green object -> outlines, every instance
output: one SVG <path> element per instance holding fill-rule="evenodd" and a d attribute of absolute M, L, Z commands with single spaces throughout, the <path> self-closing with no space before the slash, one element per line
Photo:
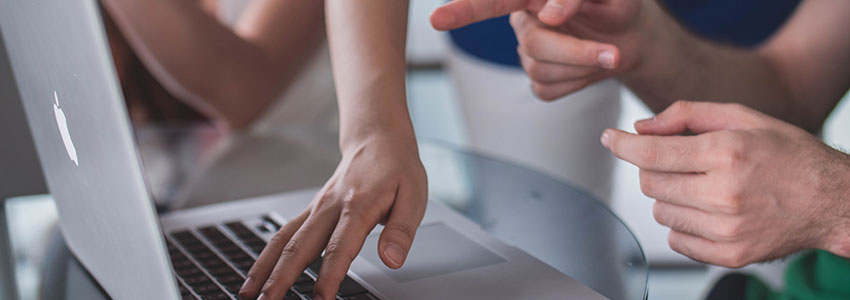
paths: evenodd
<path fill-rule="evenodd" d="M 785 289 L 781 291 L 772 291 L 761 281 L 754 277 L 748 280 L 746 290 L 746 299 L 751 300 L 829 300 L 850 299 L 850 260 L 837 256 L 825 251 L 818 250 L 805 253 L 794 260 L 788 267 L 785 274 Z"/>

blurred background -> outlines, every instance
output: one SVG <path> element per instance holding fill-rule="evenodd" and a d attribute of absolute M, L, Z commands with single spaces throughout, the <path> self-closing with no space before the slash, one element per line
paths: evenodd
<path fill-rule="evenodd" d="M 614 82 L 604 82 L 552 104 L 536 103 L 526 111 L 532 116 L 539 110 L 561 110 L 542 119 L 562 120 L 557 130 L 565 132 L 561 137 L 534 128 L 551 128 L 553 123 L 527 124 L 527 120 L 507 117 L 500 112 L 527 108 L 516 101 L 535 101 L 521 70 L 511 66 L 510 58 L 487 57 L 488 47 L 501 47 L 512 42 L 488 38 L 470 42 L 470 36 L 477 37 L 480 32 L 458 32 L 451 35 L 433 30 L 428 22 L 429 13 L 444 2 L 439 0 L 413 0 L 410 11 L 408 45 L 408 99 L 415 130 L 420 138 L 472 149 L 537 170 L 580 186 L 608 205 L 633 231 L 642 245 L 650 266 L 649 299 L 699 299 L 710 282 L 711 270 L 674 252 L 667 245 L 667 229 L 655 223 L 652 214 L 652 201 L 640 193 L 637 168 L 614 159 L 598 145 L 598 136 L 605 127 L 613 127 L 633 131 L 631 123 L 653 115 L 637 98 Z M 162 142 L 153 138 L 145 138 L 145 124 L 186 122 L 207 131 L 206 137 L 213 141 L 220 134 L 203 116 L 176 100 L 144 67 L 117 33 L 108 29 L 124 91 L 142 144 Z M 56 220 L 56 212 L 49 200 L 37 196 L 15 198 L 8 202 L 6 211 L 12 232 L 19 289 L 23 299 L 35 299 L 40 251 L 51 224 L 41 220 Z M 796 1 L 779 1 L 774 18 L 763 17 L 762 25 L 741 24 L 722 11 L 735 1 L 715 1 L 716 10 L 693 10 L 710 1 L 690 1 L 691 5 L 670 5 L 671 9 L 693 20 L 694 30 L 711 38 L 723 38 L 724 30 L 741 31 L 739 36 L 725 36 L 727 41 L 747 46 L 755 44 L 774 30 L 796 5 Z M 850 132 L 841 129 L 850 128 L 850 109 L 843 100 L 824 126 L 823 138 L 838 148 L 850 146 Z M 226 1 L 214 9 L 224 24 L 233 24 L 248 0 Z M 156 146 L 142 152 L 149 172 L 175 169 L 173 160 L 157 160 Z M 173 183 L 174 178 L 154 177 L 162 181 L 151 183 L 159 200 L 176 196 L 167 183 Z M 534 143 L 501 144 L 494 136 L 523 136 Z M 475 114 L 471 111 L 487 110 L 493 102 L 501 103 L 486 114 Z M 581 118 L 590 111 L 600 118 Z M 173 177 L 179 177 L 179 172 L 161 171 Z M 509 128 L 523 127 L 527 131 L 513 132 Z M 755 12 L 739 7 L 743 15 Z M 329 78 L 326 73 L 323 77 L 325 86 Z M 554 149 L 543 153 L 537 148 Z M 738 30 L 744 26 L 753 32 Z M 715 30 L 699 30 L 699 28 L 719 28 Z M 504 100 L 492 99 L 504 94 Z M 479 74 L 495 74 L 490 78 Z"/>

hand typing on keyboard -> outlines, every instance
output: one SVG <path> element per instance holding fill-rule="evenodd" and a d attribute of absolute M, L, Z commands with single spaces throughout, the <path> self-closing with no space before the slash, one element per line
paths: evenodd
<path fill-rule="evenodd" d="M 214 225 L 174 232 L 167 238 L 167 244 L 182 300 L 206 300 L 233 299 L 245 281 L 245 277 L 266 244 L 257 234 L 240 221 L 234 221 L 219 225 Z M 299 274 L 292 287 L 283 291 L 283 296 L 273 299 L 294 300 L 310 299 L 315 289 L 315 281 L 324 260 L 320 257 L 311 263 L 307 269 Z M 337 294 L 342 300 L 378 300 L 369 291 L 347 276 L 342 279 Z M 280 226 L 268 216 L 261 216 L 263 220 L 274 223 L 275 228 Z"/>
<path fill-rule="evenodd" d="M 387 266 L 395 269 L 403 265 L 417 229 L 424 215 L 427 202 L 427 187 L 424 169 L 419 159 L 415 142 L 383 136 L 371 139 L 367 142 L 343 149 L 343 158 L 337 170 L 317 195 L 306 210 L 279 230 L 262 252 L 248 273 L 246 280 L 239 293 L 240 299 L 280 300 L 290 288 L 300 289 L 302 294 L 312 294 L 312 299 L 332 300 L 342 293 L 348 281 L 346 274 L 352 261 L 358 254 L 368 234 L 379 223 L 387 223 L 378 242 L 378 255 Z M 306 290 L 299 286 L 299 278 L 304 270 L 319 257 L 324 249 L 325 253 L 321 269 L 313 269 L 317 274 L 316 286 Z"/>

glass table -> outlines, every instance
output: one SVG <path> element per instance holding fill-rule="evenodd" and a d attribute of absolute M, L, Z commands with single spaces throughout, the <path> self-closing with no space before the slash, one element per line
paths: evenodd
<path fill-rule="evenodd" d="M 640 245 L 630 230 L 604 205 L 580 189 L 546 175 L 509 163 L 434 141 L 423 141 L 420 145 L 421 158 L 428 174 L 430 198 L 448 205 L 480 225 L 486 231 L 505 242 L 527 252 L 611 299 L 647 299 L 647 263 Z M 149 172 L 171 166 L 167 171 L 148 175 L 151 181 L 174 182 L 215 195 L 208 190 L 221 183 L 202 179 L 219 176 L 232 177 L 225 173 L 240 174 L 271 172 L 251 168 L 261 168 L 255 163 L 239 163 L 240 156 L 231 153 L 251 153 L 250 161 L 268 161 L 261 167 L 270 169 L 291 167 L 291 162 L 284 162 L 278 157 L 261 157 L 265 155 L 274 155 L 274 151 L 257 154 L 256 147 L 273 147 L 275 142 L 286 140 L 284 148 L 305 147 L 304 151 L 315 154 L 313 147 L 335 148 L 335 136 L 297 132 L 269 137 L 211 138 L 209 131 L 198 136 L 197 131 L 171 130 L 166 135 L 192 135 L 190 139 L 176 139 L 184 142 L 168 144 L 171 149 L 163 151 L 166 162 L 151 159 L 152 151 L 143 149 L 151 142 L 143 131 L 138 134 L 144 162 Z M 46 299 L 103 299 L 107 298 L 69 252 L 57 232 L 46 244 L 40 277 L 40 295 Z M 298 184 L 320 186 L 333 170 L 338 153 L 331 151 L 311 169 L 316 174 L 301 176 L 313 179 Z M 247 197 L 257 193 L 257 186 L 240 187 L 228 186 L 228 195 Z M 272 188 L 262 189 L 263 194 L 282 192 L 293 187 L 279 187 L 279 191 Z M 291 140 L 308 137 L 309 143 L 293 146 Z M 191 198 L 184 192 L 157 192 L 155 187 L 154 194 L 180 195 Z M 201 145 L 217 144 L 212 150 Z M 13 236 L 17 230 L 10 228 Z M 170 191 L 176 188 L 163 188 Z"/>

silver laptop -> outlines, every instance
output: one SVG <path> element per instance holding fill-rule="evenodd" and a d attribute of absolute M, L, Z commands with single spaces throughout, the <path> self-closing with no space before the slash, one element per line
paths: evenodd
<path fill-rule="evenodd" d="M 306 207 L 316 191 L 311 190 L 224 203 L 157 216 L 146 184 L 124 102 L 120 92 L 96 2 L 92 0 L 2 0 L 0 4 L 0 28 L 47 181 L 58 208 L 61 228 L 70 249 L 110 296 L 117 299 L 234 299 L 246 273 L 265 244 L 279 227 Z M 432 200 L 404 267 L 393 271 L 383 265 L 376 252 L 379 227 L 370 235 L 340 288 L 339 299 L 605 299 L 601 295 L 522 251 L 494 239 L 472 222 Z M 309 299 L 316 273 L 321 264 L 320 258 L 304 272 L 285 299 Z"/>

